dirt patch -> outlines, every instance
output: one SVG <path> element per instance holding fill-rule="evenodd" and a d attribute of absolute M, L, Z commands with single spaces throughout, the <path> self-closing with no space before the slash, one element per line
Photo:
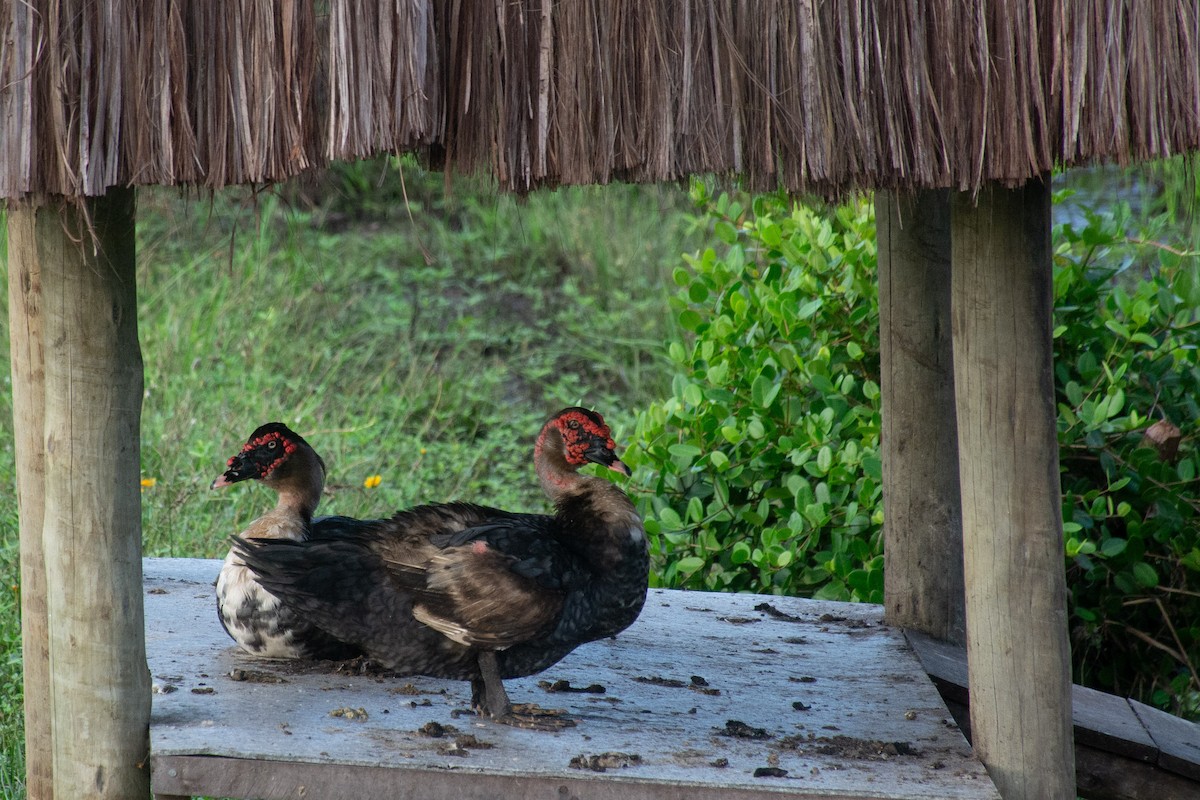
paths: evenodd
<path fill-rule="evenodd" d="M 572 758 L 568 764 L 569 768 L 601 772 L 605 772 L 609 769 L 623 768 L 640 765 L 643 761 L 639 754 L 616 752 L 607 752 L 593 755 L 582 754 Z"/>
<path fill-rule="evenodd" d="M 810 736 L 790 736 L 780 739 L 776 746 L 785 750 L 793 750 L 807 754 L 817 754 L 854 760 L 885 761 L 900 757 L 919 757 L 923 754 L 909 742 L 861 739 L 845 735 L 825 736 Z"/>

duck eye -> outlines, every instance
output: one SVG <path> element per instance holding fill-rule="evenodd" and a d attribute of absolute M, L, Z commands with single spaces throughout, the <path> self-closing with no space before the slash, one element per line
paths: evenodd
<path fill-rule="evenodd" d="M 577 430 L 581 428 L 581 423 L 577 420 L 572 419 L 567 422 L 567 427 L 573 430 Z"/>
<path fill-rule="evenodd" d="M 277 447 L 278 443 L 277 441 L 273 440 L 269 442 L 268 441 L 267 447 L 270 449 L 274 449 Z"/>

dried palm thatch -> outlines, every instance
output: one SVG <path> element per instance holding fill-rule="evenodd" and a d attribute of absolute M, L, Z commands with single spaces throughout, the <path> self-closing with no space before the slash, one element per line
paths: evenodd
<path fill-rule="evenodd" d="M 865 187 L 974 189 L 990 179 L 1012 184 L 1057 166 L 1099 160 L 1123 163 L 1200 149 L 1200 0 L 890 0 L 328 0 L 227 0 L 22 0 L 0 4 L 0 198 L 38 192 L 92 196 L 115 184 L 192 184 L 208 186 L 280 180 L 327 161 L 416 149 L 441 154 L 455 168 L 492 170 L 505 188 L 521 191 L 545 184 L 672 180 L 693 173 L 738 173 L 747 186 L 833 194 Z"/>

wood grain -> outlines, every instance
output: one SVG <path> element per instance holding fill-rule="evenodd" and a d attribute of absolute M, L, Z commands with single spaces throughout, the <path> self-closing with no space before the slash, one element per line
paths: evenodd
<path fill-rule="evenodd" d="M 45 378 L 44 529 L 50 668 L 54 793 L 56 797 L 125 798 L 146 796 L 149 789 L 147 759 L 150 685 L 145 659 L 140 546 L 139 427 L 142 392 L 142 365 L 137 337 L 134 247 L 134 189 L 121 189 L 81 206 L 53 204 L 37 209 L 37 247 L 41 256 Z"/>
<path fill-rule="evenodd" d="M 1074 781 L 1067 611 L 1051 343 L 1051 298 L 1050 201 L 1048 181 L 1032 180 L 1017 190 L 990 185 L 980 192 L 976 205 L 968 195 L 956 195 L 953 204 L 953 269 L 952 286 L 955 387 L 958 423 L 964 539 L 967 627 L 973 744 L 1005 798 L 1072 798 Z"/>
<path fill-rule="evenodd" d="M 8 210 L 8 299 L 13 405 L 13 421 L 20 548 L 21 618 L 25 719 L 26 793 L 30 799 L 53 800 L 53 744 L 50 712 L 50 680 L 45 555 L 43 540 L 45 462 L 43 445 L 45 392 L 42 303 L 42 259 L 63 258 L 57 251 L 66 243 L 50 229 L 45 237 L 38 236 L 38 212 L 32 203 L 14 203 Z"/>
<path fill-rule="evenodd" d="M 884 531 L 886 560 L 884 601 L 889 623 L 960 643 L 965 643 L 965 599 L 963 583 L 962 519 L 959 492 L 958 453 L 951 339 L 950 278 L 950 200 L 946 191 L 926 191 L 906 196 L 884 191 L 875 197 L 880 290 L 879 296 L 883 417 L 881 443 L 883 465 Z"/>

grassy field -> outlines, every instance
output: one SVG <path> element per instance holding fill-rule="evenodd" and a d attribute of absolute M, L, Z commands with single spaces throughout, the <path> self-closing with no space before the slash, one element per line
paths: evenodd
<path fill-rule="evenodd" d="M 585 404 L 603 412 L 624 445 L 638 411 L 670 386 L 661 347 L 672 323 L 666 309 L 669 275 L 683 250 L 695 248 L 685 194 L 681 190 L 616 186 L 542 193 L 523 200 L 497 196 L 478 182 L 461 178 L 447 196 L 441 178 L 405 166 L 406 209 L 396 172 L 376 164 L 329 175 L 321 186 L 295 186 L 253 198 L 243 190 L 194 201 L 160 190 L 139 192 L 139 326 L 146 373 L 142 431 L 143 530 L 146 555 L 220 557 L 227 538 L 274 501 L 263 488 L 248 485 L 213 493 L 208 486 L 257 424 L 282 420 L 306 437 L 327 460 L 330 480 L 322 512 L 376 517 L 421 500 L 471 499 L 520 510 L 545 509 L 531 466 L 532 440 L 545 416 L 566 405 Z M 23 797 L 16 509 L 11 490 L 0 499 L 0 798 Z M 0 398 L 0 485 L 13 487 L 11 393 L 5 389 Z M 6 317 L 0 321 L 0 373 L 9 381 Z M 374 474 L 382 479 L 375 489 L 363 485 Z"/>

